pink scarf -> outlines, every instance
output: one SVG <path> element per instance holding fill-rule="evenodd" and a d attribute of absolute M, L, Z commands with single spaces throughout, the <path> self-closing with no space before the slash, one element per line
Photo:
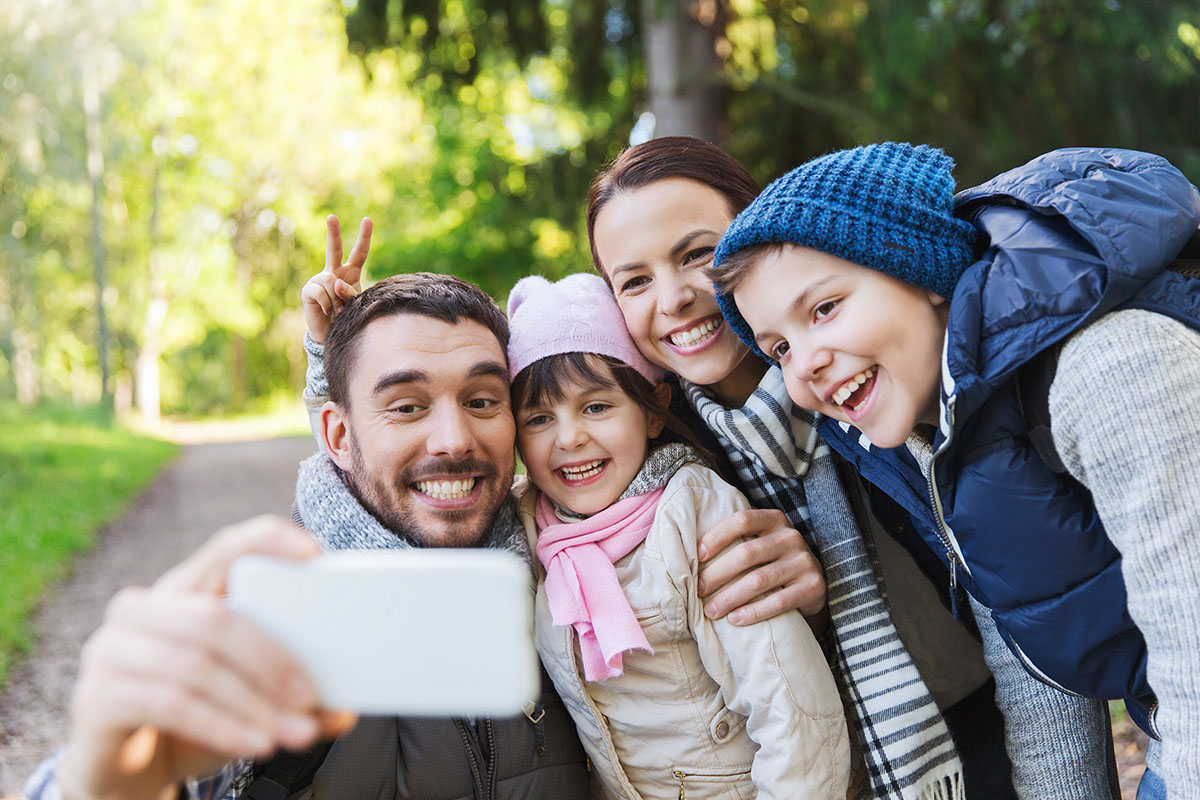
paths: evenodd
<path fill-rule="evenodd" d="M 546 570 L 545 587 L 550 611 L 555 625 L 572 625 L 578 635 L 586 680 L 599 680 L 623 674 L 622 652 L 635 649 L 653 652 L 618 581 L 613 564 L 644 541 L 650 529 L 663 488 L 651 492 L 621 500 L 589 518 L 573 523 L 565 523 L 559 520 L 545 494 L 539 494 L 535 515 L 539 531 L 535 552 Z"/>

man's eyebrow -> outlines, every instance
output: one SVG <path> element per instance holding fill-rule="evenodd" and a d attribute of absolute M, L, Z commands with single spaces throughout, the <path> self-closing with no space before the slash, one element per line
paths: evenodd
<path fill-rule="evenodd" d="M 410 369 L 395 371 L 381 376 L 377 381 L 372 390 L 372 395 L 376 395 L 396 385 L 427 382 L 429 376 L 422 370 Z"/>
<path fill-rule="evenodd" d="M 509 372 L 507 367 L 499 361 L 483 361 L 475 364 L 468 373 L 468 378 L 485 377 L 498 377 L 507 383 L 509 379 Z"/>

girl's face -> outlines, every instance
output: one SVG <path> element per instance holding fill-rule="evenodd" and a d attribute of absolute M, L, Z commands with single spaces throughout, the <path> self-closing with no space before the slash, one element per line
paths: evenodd
<path fill-rule="evenodd" d="M 726 197 L 704 184 L 685 178 L 669 178 L 614 196 L 599 210 L 593 232 L 596 251 L 636 346 L 649 361 L 693 383 L 712 388 L 722 401 L 740 404 L 753 390 L 765 369 L 724 322 L 704 268 L 711 263 L 715 247 L 732 220 Z"/>
<path fill-rule="evenodd" d="M 664 422 L 656 415 L 651 414 L 618 387 L 586 386 L 573 382 L 564 387 L 563 399 L 519 408 L 516 413 L 518 447 L 529 476 L 536 486 L 558 505 L 578 514 L 594 514 L 613 504 L 636 476 L 647 456 L 649 440 L 661 432 Z"/>
<path fill-rule="evenodd" d="M 857 426 L 873 444 L 884 448 L 901 446 L 918 423 L 937 424 L 942 350 L 949 307 L 942 297 L 874 270 L 807 247 L 788 245 L 760 256 L 734 291 L 734 298 L 762 351 L 779 361 L 790 397 L 797 405 Z"/>

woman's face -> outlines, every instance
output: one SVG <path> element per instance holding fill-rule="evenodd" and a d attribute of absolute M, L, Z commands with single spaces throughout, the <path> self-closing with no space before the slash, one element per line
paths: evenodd
<path fill-rule="evenodd" d="M 715 247 L 732 220 L 726 197 L 704 184 L 685 178 L 669 178 L 614 196 L 600 210 L 593 229 L 595 247 L 602 269 L 609 280 L 635 345 L 649 361 L 693 383 L 712 388 L 723 401 L 741 402 L 750 394 L 765 369 L 725 323 L 717 305 L 713 288 L 704 270 L 711 263 Z"/>

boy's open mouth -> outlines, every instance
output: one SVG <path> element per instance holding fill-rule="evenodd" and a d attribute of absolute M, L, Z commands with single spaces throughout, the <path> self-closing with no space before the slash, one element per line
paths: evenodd
<path fill-rule="evenodd" d="M 862 372 L 858 373 L 834 392 L 831 399 L 835 404 L 843 407 L 850 411 L 855 411 L 870 394 L 873 387 L 877 368 L 873 366 Z"/>

